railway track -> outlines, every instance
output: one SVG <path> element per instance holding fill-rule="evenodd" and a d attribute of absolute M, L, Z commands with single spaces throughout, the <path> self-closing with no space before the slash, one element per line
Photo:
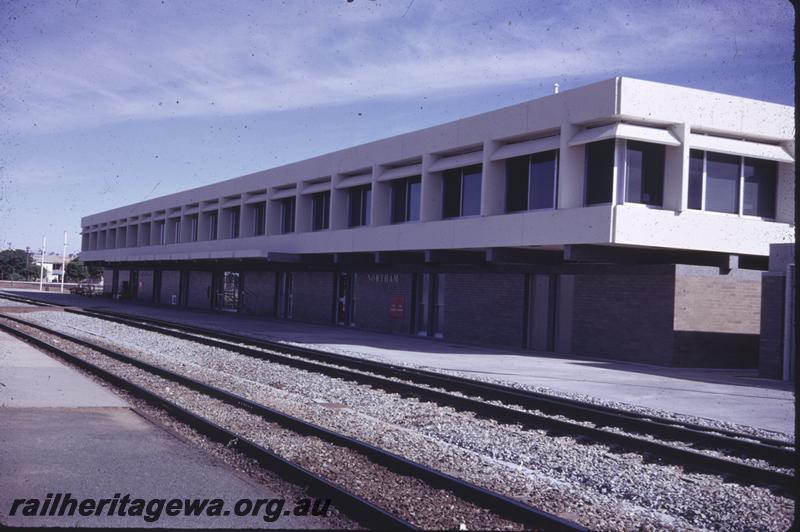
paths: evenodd
<path fill-rule="evenodd" d="M 656 457 L 688 468 L 709 472 L 746 483 L 758 483 L 792 489 L 796 477 L 787 473 L 705 453 L 693 448 L 670 445 L 648 437 L 673 440 L 702 449 L 722 450 L 729 455 L 758 459 L 781 468 L 793 468 L 795 451 L 791 443 L 731 431 L 714 429 L 667 419 L 654 418 L 628 412 L 489 383 L 351 357 L 182 324 L 112 312 L 67 308 L 68 311 L 237 352 L 241 354 L 335 377 L 474 412 L 479 415 L 532 428 L 544 428 L 559 434 L 574 435 Z M 16 297 L 16 300 L 48 305 L 39 301 Z M 566 416 L 576 421 L 568 421 L 551 416 Z M 625 431 L 604 430 L 600 427 L 613 427 Z M 643 434 L 645 438 L 633 436 L 629 433 Z"/>
<path fill-rule="evenodd" d="M 435 490 L 443 490 L 468 503 L 527 529 L 586 530 L 578 524 L 532 507 L 519 501 L 446 474 L 369 444 L 278 411 L 226 390 L 174 372 L 79 338 L 7 315 L 1 315 L 0 328 L 89 372 L 167 412 L 172 416 L 213 440 L 226 444 L 294 483 L 307 486 L 335 501 L 336 506 L 351 518 L 368 528 L 387 529 L 417 529 L 416 525 L 409 516 L 399 516 L 328 478 L 286 459 L 242 435 L 168 399 L 163 392 L 139 384 L 66 349 L 64 342 L 52 342 L 19 328 L 28 328 L 86 349 L 221 402 L 235 409 L 241 409 L 302 436 L 318 438 L 334 446 L 345 448 L 398 475 L 419 480 Z"/>

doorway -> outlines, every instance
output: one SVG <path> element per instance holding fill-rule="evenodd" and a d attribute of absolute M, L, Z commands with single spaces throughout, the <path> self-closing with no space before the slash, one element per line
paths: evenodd
<path fill-rule="evenodd" d="M 355 299 L 354 294 L 355 274 L 351 272 L 340 272 L 337 274 L 336 289 L 336 301 L 335 320 L 336 324 L 346 326 L 355 326 Z"/>
<path fill-rule="evenodd" d="M 277 318 L 292 319 L 292 309 L 293 305 L 292 301 L 293 295 L 293 276 L 292 272 L 279 272 L 276 276 L 276 294 L 275 315 Z"/>
<path fill-rule="evenodd" d="M 422 273 L 414 275 L 414 288 L 412 297 L 414 301 L 414 333 L 420 336 L 443 338 L 444 312 L 445 295 L 444 290 L 444 274 L 430 273 Z"/>
<path fill-rule="evenodd" d="M 527 347 L 539 351 L 555 351 L 557 303 L 558 281 L 558 275 L 534 274 L 529 276 L 528 294 Z"/>

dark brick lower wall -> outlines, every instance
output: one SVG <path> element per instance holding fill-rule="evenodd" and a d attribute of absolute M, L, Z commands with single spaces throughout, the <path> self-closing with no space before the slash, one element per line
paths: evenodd
<path fill-rule="evenodd" d="M 138 273 L 138 279 L 137 300 L 144 302 L 154 302 L 153 283 L 154 272 L 151 270 L 140 270 Z"/>
<path fill-rule="evenodd" d="M 259 271 L 254 270 L 243 272 L 244 284 L 244 292 L 241 311 L 248 314 L 265 315 L 272 315 L 274 311 L 275 291 L 275 273 L 270 271 Z"/>
<path fill-rule="evenodd" d="M 332 323 L 332 312 L 334 281 L 334 274 L 330 272 L 294 272 L 293 277 L 293 319 L 314 323 Z"/>
<path fill-rule="evenodd" d="M 735 368 L 752 368 L 758 365 L 758 355 L 759 335 L 755 334 L 697 331 L 674 331 L 674 347 L 673 366 L 682 367 Z"/>
<path fill-rule="evenodd" d="M 785 277 L 780 275 L 764 275 L 762 279 L 762 296 L 760 320 L 761 332 L 758 350 L 758 367 L 760 376 L 771 378 L 782 378 L 783 362 L 783 333 L 784 311 L 784 295 Z"/>
<path fill-rule="evenodd" d="M 406 333 L 410 332 L 411 314 L 411 302 L 412 274 L 357 273 L 355 281 L 355 323 L 356 327 L 395 333 Z M 402 298 L 403 306 L 401 317 L 395 308 L 394 314 L 390 313 L 390 306 L 401 301 L 397 298 Z"/>
<path fill-rule="evenodd" d="M 666 365 L 672 364 L 673 327 L 674 272 L 666 267 L 664 273 L 633 275 L 576 275 L 573 305 L 573 353 L 581 355 L 605 357 L 638 362 Z"/>
<path fill-rule="evenodd" d="M 187 296 L 187 306 L 191 308 L 208 309 L 211 307 L 209 294 L 211 286 L 212 278 L 211 272 L 203 271 L 190 271 L 189 276 Z"/>
<path fill-rule="evenodd" d="M 172 305 L 173 295 L 176 306 L 179 302 L 180 276 L 180 272 L 172 270 L 173 271 L 162 271 L 161 276 L 161 282 L 160 303 L 166 305 Z"/>
<path fill-rule="evenodd" d="M 521 347 L 523 342 L 524 289 L 525 285 L 524 274 L 473 274 L 445 273 L 444 337 L 448 340 L 460 342 Z"/>

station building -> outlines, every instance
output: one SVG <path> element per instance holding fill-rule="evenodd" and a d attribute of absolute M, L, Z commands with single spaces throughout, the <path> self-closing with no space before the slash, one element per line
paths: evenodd
<path fill-rule="evenodd" d="M 757 367 L 761 311 L 761 275 L 768 267 L 769 244 L 794 243 L 794 107 L 623 77 L 618 77 L 490 112 L 84 217 L 81 260 L 104 262 L 107 292 L 142 301 L 440 338 L 444 340 L 680 366 Z"/>

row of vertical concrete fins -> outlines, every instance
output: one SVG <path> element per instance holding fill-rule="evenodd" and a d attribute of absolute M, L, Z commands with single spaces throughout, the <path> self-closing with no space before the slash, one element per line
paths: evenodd
<path fill-rule="evenodd" d="M 442 338 L 452 342 L 549 351 L 670 366 L 758 367 L 758 357 L 761 281 L 758 272 L 720 275 L 718 268 L 651 265 L 637 269 L 609 267 L 600 273 L 540 275 L 518 271 L 496 272 L 441 268 L 437 278 L 444 284 L 441 294 L 439 324 Z M 376 269 L 313 271 L 298 269 L 292 272 L 291 310 L 282 315 L 301 322 L 342 325 L 396 334 L 417 334 L 420 329 L 420 272 L 387 273 Z M 131 270 L 106 271 L 106 288 L 146 303 L 154 302 L 197 309 L 211 309 L 216 305 L 213 293 L 221 284 L 224 273 L 219 267 L 214 270 L 137 270 L 135 286 L 130 286 Z M 240 269 L 237 308 L 240 313 L 270 317 L 279 316 L 279 279 L 286 271 L 261 269 Z M 349 276 L 352 288 L 344 295 L 339 284 L 341 276 Z M 542 286 L 552 289 L 551 300 L 540 298 Z M 550 327 L 551 340 L 539 333 Z M 350 306 L 344 316 L 341 305 Z"/>

